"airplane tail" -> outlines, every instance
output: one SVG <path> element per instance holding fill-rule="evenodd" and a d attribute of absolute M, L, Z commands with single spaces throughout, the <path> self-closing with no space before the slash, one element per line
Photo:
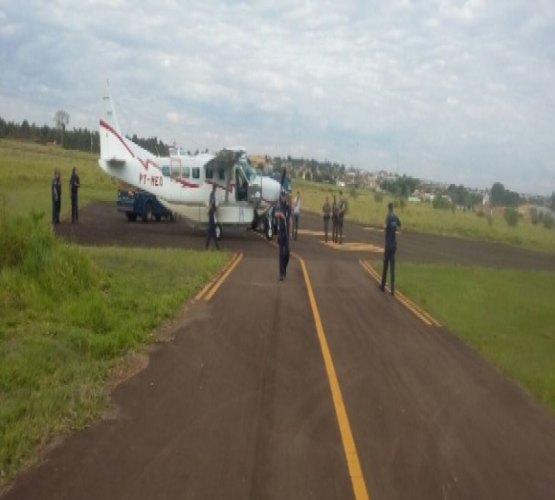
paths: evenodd
<path fill-rule="evenodd" d="M 105 93 L 103 97 L 103 113 L 99 123 L 100 141 L 100 159 L 115 162 L 121 162 L 138 156 L 144 159 L 153 157 L 153 155 L 124 137 L 121 131 L 108 85 L 107 84 Z"/>

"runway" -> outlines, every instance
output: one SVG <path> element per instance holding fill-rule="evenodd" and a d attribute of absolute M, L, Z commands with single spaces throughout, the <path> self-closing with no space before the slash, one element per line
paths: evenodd
<path fill-rule="evenodd" d="M 357 499 L 552 499 L 555 485 L 555 419 L 437 321 L 402 295 L 394 297 L 377 289 L 370 262 L 380 258 L 383 234 L 347 223 L 345 244 L 340 247 L 322 242 L 319 217 L 303 214 L 298 241 L 292 241 L 293 256 L 285 281 L 279 282 L 277 249 L 258 234 L 244 231 L 226 235 L 221 246 L 233 256 L 228 268 L 192 301 L 174 324 L 171 341 L 153 346 L 147 368 L 117 387 L 112 396 L 115 416 L 74 434 L 48 453 L 40 464 L 20 477 L 2 499 Z M 183 223 L 129 224 L 108 204 L 95 204 L 84 210 L 79 226 L 61 225 L 58 233 L 74 243 L 203 248 L 205 234 L 187 229 Z M 469 259 L 478 264 L 525 266 L 528 261 L 545 269 L 555 269 L 555 258 L 494 244 L 498 257 L 491 260 L 491 244 L 461 242 L 409 233 L 400 236 L 399 258 L 425 262 Z"/>

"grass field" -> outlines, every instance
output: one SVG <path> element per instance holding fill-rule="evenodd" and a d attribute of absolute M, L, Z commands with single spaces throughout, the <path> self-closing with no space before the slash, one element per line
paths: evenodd
<path fill-rule="evenodd" d="M 69 181 L 72 167 L 75 166 L 80 177 L 81 187 L 79 191 L 80 206 L 84 206 L 89 200 L 107 200 L 112 201 L 116 199 L 116 182 L 102 172 L 97 162 L 98 156 L 76 151 L 68 151 L 56 146 L 49 147 L 30 143 L 1 139 L 0 144 L 0 210 L 6 211 L 13 216 L 27 214 L 32 210 L 46 213 L 45 222 L 50 221 L 51 205 L 51 182 L 54 169 L 59 168 L 61 172 L 62 188 L 62 215 L 70 213 L 69 196 Z"/>
<path fill-rule="evenodd" d="M 522 221 L 515 227 L 510 227 L 502 217 L 492 216 L 489 220 L 485 217 L 478 217 L 477 213 L 435 209 L 428 203 L 407 203 L 404 208 L 397 208 L 396 211 L 402 221 L 404 230 L 453 236 L 468 239 L 501 242 L 550 253 L 555 253 L 555 230 Z M 358 190 L 356 196 L 352 197 L 348 189 L 343 188 L 343 193 L 349 207 L 347 218 L 364 224 L 382 226 L 387 212 L 387 203 L 394 200 L 385 196 L 381 202 L 376 201 L 372 192 L 365 190 Z M 338 197 L 339 187 L 293 179 L 293 192 L 300 190 L 304 209 L 320 213 L 326 194 L 331 202 L 333 193 Z"/>
<path fill-rule="evenodd" d="M 555 272 L 529 271 L 443 265 L 424 265 L 400 262 L 397 268 L 397 283 L 400 290 L 406 294 L 498 367 L 503 373 L 526 389 L 555 413 Z M 375 267 L 381 272 L 381 262 L 375 262 Z"/>
<path fill-rule="evenodd" d="M 50 226 L 50 183 L 54 168 L 61 168 L 63 196 L 62 212 L 69 213 L 68 185 L 71 168 L 76 165 L 81 179 L 80 201 L 82 206 L 89 200 L 116 200 L 116 184 L 101 171 L 92 155 L 35 145 L 1 140 L 0 148 L 0 489 L 55 436 L 87 425 L 105 410 L 108 401 L 109 381 L 124 368 L 131 352 L 141 352 L 152 339 L 156 327 L 172 316 L 227 260 L 226 252 L 209 252 L 107 248 L 82 248 L 56 240 Z"/>

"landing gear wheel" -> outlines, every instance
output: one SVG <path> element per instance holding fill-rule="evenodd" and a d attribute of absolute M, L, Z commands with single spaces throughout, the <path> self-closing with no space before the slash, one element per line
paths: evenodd
<path fill-rule="evenodd" d="M 137 218 L 137 215 L 135 213 L 127 212 L 126 215 L 129 222 L 135 222 Z"/>
<path fill-rule="evenodd" d="M 271 222 L 267 221 L 265 223 L 265 233 L 266 237 L 268 240 L 272 240 L 274 232 L 273 229 L 273 225 Z"/>

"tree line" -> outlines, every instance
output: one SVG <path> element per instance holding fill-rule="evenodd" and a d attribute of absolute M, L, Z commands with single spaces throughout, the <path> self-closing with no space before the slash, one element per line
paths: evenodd
<path fill-rule="evenodd" d="M 74 128 L 68 131 L 66 127 L 69 122 L 69 115 L 60 109 L 55 115 L 54 120 L 55 126 L 31 124 L 26 119 L 19 123 L 12 121 L 8 121 L 0 117 L 0 138 L 27 140 L 42 144 L 56 144 L 65 149 L 81 151 L 100 154 L 100 137 L 98 131 L 92 131 L 86 128 Z M 141 138 L 134 134 L 131 140 L 154 155 L 165 156 L 169 155 L 169 146 L 155 137 Z"/>

